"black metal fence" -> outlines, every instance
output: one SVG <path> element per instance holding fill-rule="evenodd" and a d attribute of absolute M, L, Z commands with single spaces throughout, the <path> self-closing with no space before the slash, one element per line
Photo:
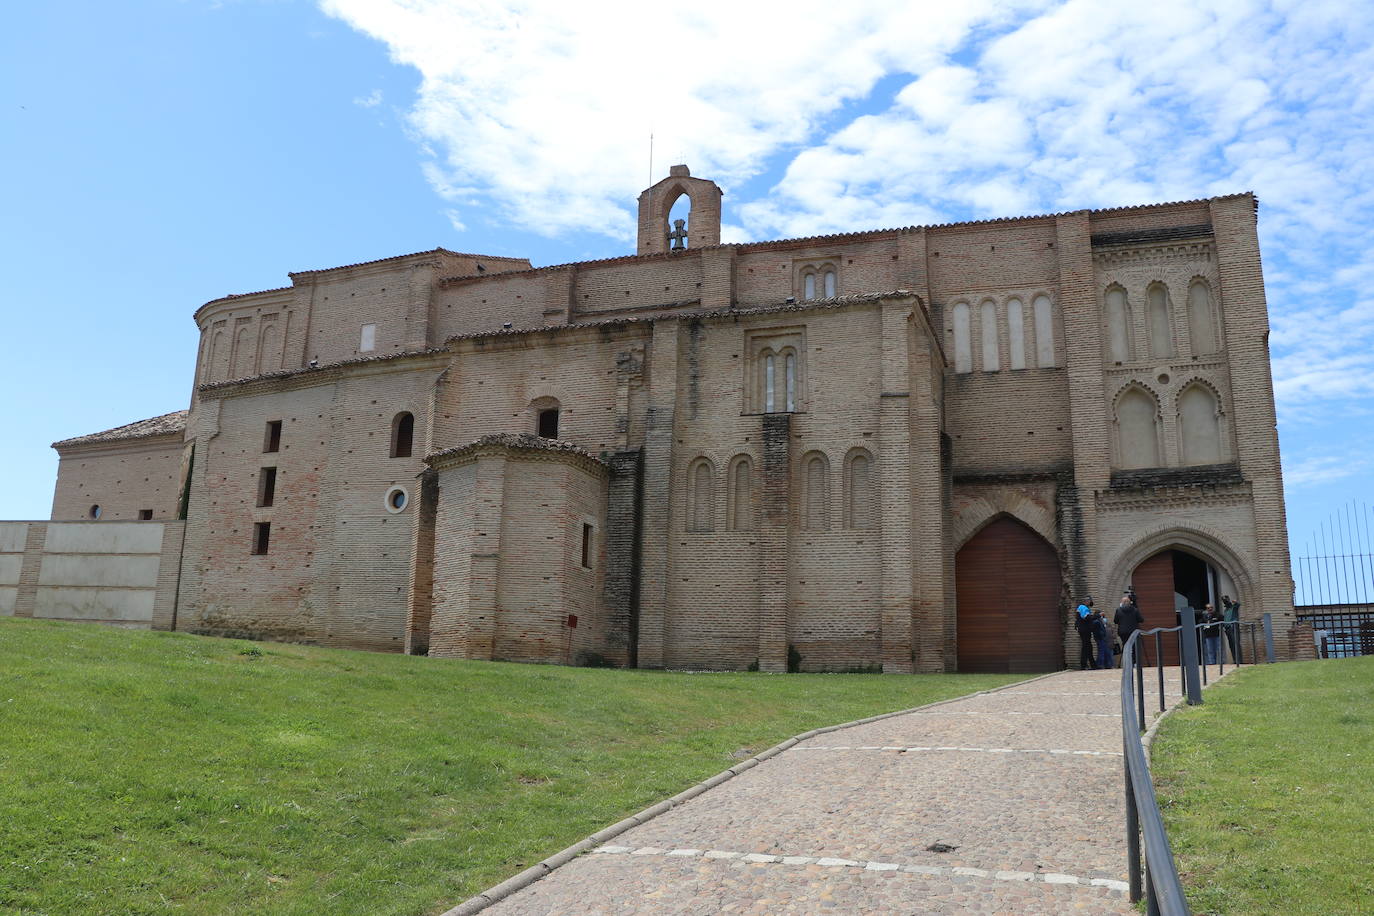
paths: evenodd
<path fill-rule="evenodd" d="M 1296 588 L 1296 603 L 1301 611 L 1303 606 L 1335 607 L 1368 605 L 1374 601 L 1374 513 L 1369 504 L 1351 501 L 1334 512 L 1310 534 L 1299 553 L 1293 557 L 1292 564 Z"/>
<path fill-rule="evenodd" d="M 1312 625 L 1319 658 L 1341 658 L 1374 655 L 1374 602 L 1358 605 L 1334 605 L 1299 606 L 1295 608 L 1298 622 Z"/>
<path fill-rule="evenodd" d="M 1148 913 L 1169 916 L 1189 916 L 1188 908 L 1160 812 L 1141 736 L 1145 729 L 1146 667 L 1154 667 L 1160 712 L 1167 707 L 1164 645 L 1171 640 L 1178 649 L 1180 688 L 1190 705 L 1202 703 L 1201 688 L 1207 681 L 1209 665 L 1200 663 L 1203 653 L 1216 653 L 1218 673 L 1223 675 L 1228 658 L 1233 663 L 1274 662 L 1272 619 L 1265 613 L 1262 623 L 1234 621 L 1230 623 L 1198 624 L 1190 608 L 1179 626 L 1134 632 L 1124 645 L 1122 654 L 1121 709 L 1123 728 L 1123 755 L 1125 770 L 1129 891 L 1132 904 L 1146 898 Z M 1154 657 L 1147 663 L 1146 653 Z"/>

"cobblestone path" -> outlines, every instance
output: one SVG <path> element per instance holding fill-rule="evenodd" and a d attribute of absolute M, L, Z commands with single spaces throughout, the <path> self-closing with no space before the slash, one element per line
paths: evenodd
<path fill-rule="evenodd" d="M 492 914 L 725 914 L 832 913 L 1124 914 L 1133 912 L 1126 895 L 1123 782 L 1117 672 L 1072 672 L 811 738 L 571 862 L 485 911 Z M 1165 684 L 1169 703 L 1176 701 L 1179 687 L 1176 668 Z M 1158 708 L 1155 682 L 1147 679 L 1147 704 Z"/>

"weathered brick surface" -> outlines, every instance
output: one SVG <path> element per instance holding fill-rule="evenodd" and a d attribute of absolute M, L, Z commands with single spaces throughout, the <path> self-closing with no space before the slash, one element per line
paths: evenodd
<path fill-rule="evenodd" d="M 155 520 L 176 519 L 183 452 L 182 435 L 178 434 L 125 442 L 117 441 L 61 449 L 51 518 L 58 520 L 90 519 L 93 506 L 100 506 L 100 520 L 139 520 L 146 509 Z"/>
<path fill-rule="evenodd" d="M 184 438 L 194 448 L 177 628 L 446 655 L 565 662 L 596 658 L 649 666 L 786 668 L 790 649 L 803 669 L 948 670 L 956 660 L 955 554 L 987 521 L 1009 514 L 1043 536 L 1060 558 L 1066 663 L 1077 654 L 1067 612 L 1082 596 L 1120 590 L 1137 562 L 1162 549 L 1189 549 L 1221 567 L 1251 614 L 1292 611 L 1253 197 L 1240 195 L 1208 201 L 728 246 L 705 245 L 719 220 L 709 206 L 694 213 L 687 251 L 663 251 L 650 224 L 639 255 L 532 270 L 525 261 L 434 251 L 291 276 L 291 287 L 213 301 L 202 308 L 198 387 Z M 53 514 L 81 514 L 102 494 L 115 519 L 152 498 L 159 517 L 176 511 L 183 452 L 178 438 L 161 444 L 101 443 L 99 453 L 65 454 Z M 423 458 L 494 435 L 533 435 L 539 410 L 559 408 L 558 437 L 593 457 L 494 450 L 437 468 L 422 499 Z M 1115 402 L 1133 384 L 1157 399 L 1162 469 L 1123 469 Z M 1222 464 L 1184 469 L 1178 398 L 1194 382 L 1216 395 Z M 1188 336 L 1187 287 L 1200 277 L 1215 291 L 1223 349 L 1195 354 Z M 1129 292 L 1137 359 L 1110 359 L 1104 293 L 1114 283 Z M 1174 355 L 1151 358 L 1144 297 L 1156 281 L 1169 289 Z M 416 417 L 413 457 L 390 458 L 391 421 L 402 410 Z M 803 303 L 805 271 L 834 269 L 838 299 Z M 1052 302 L 1051 359 L 1041 358 L 1032 304 L 1038 295 Z M 856 454 L 870 460 L 867 510 L 854 511 L 849 469 Z M 956 305 L 971 308 L 969 371 L 956 371 Z M 275 505 L 256 505 L 261 468 L 278 468 Z M 643 200 L 652 223 L 662 202 L 685 187 L 668 181 Z M 765 415 L 765 352 L 774 353 L 775 413 Z M 283 422 L 282 451 L 263 454 L 267 421 Z M 270 551 L 252 555 L 253 525 L 271 522 Z M 596 529 L 592 567 L 581 566 L 581 524 Z M 1012 352 L 1011 302 L 1023 306 L 1022 351 Z M 998 340 L 983 341 L 982 303 L 992 302 Z M 393 513 L 384 498 L 399 486 L 411 502 Z M 376 326 L 373 350 L 360 349 L 363 325 Z M 795 403 L 786 411 L 789 358 Z"/>

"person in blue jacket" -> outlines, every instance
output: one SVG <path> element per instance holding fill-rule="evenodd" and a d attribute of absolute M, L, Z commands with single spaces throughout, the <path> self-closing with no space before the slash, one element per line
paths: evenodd
<path fill-rule="evenodd" d="M 1076 627 L 1080 640 L 1080 668 L 1084 670 L 1096 669 L 1092 641 L 1093 636 L 1091 621 L 1093 602 L 1090 597 L 1078 606 L 1077 611 Z"/>

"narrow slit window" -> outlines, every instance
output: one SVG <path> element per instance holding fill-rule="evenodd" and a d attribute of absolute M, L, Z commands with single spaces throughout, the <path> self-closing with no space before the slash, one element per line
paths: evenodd
<path fill-rule="evenodd" d="M 260 469 L 257 507 L 270 507 L 274 504 L 277 473 L 277 467 L 265 467 Z"/>
<path fill-rule="evenodd" d="M 816 298 L 816 275 L 813 273 L 808 273 L 804 276 L 803 283 L 804 289 L 803 294 L 803 298 L 807 300 L 811 300 Z"/>
<path fill-rule="evenodd" d="M 269 552 L 271 522 L 259 522 L 254 524 L 253 543 L 252 555 L 265 555 Z"/>
<path fill-rule="evenodd" d="M 581 536 L 581 567 L 589 569 L 592 567 L 592 542 L 593 526 L 583 522 Z"/>
<path fill-rule="evenodd" d="M 266 453 L 275 453 L 280 451 L 282 424 L 281 419 L 267 422 L 263 452 Z"/>
<path fill-rule="evenodd" d="M 366 324 L 361 327 L 360 343 L 359 352 L 370 352 L 375 350 L 376 338 L 376 324 Z"/>
<path fill-rule="evenodd" d="M 836 271 L 829 270 L 824 273 L 824 297 L 833 299 L 836 295 Z"/>

